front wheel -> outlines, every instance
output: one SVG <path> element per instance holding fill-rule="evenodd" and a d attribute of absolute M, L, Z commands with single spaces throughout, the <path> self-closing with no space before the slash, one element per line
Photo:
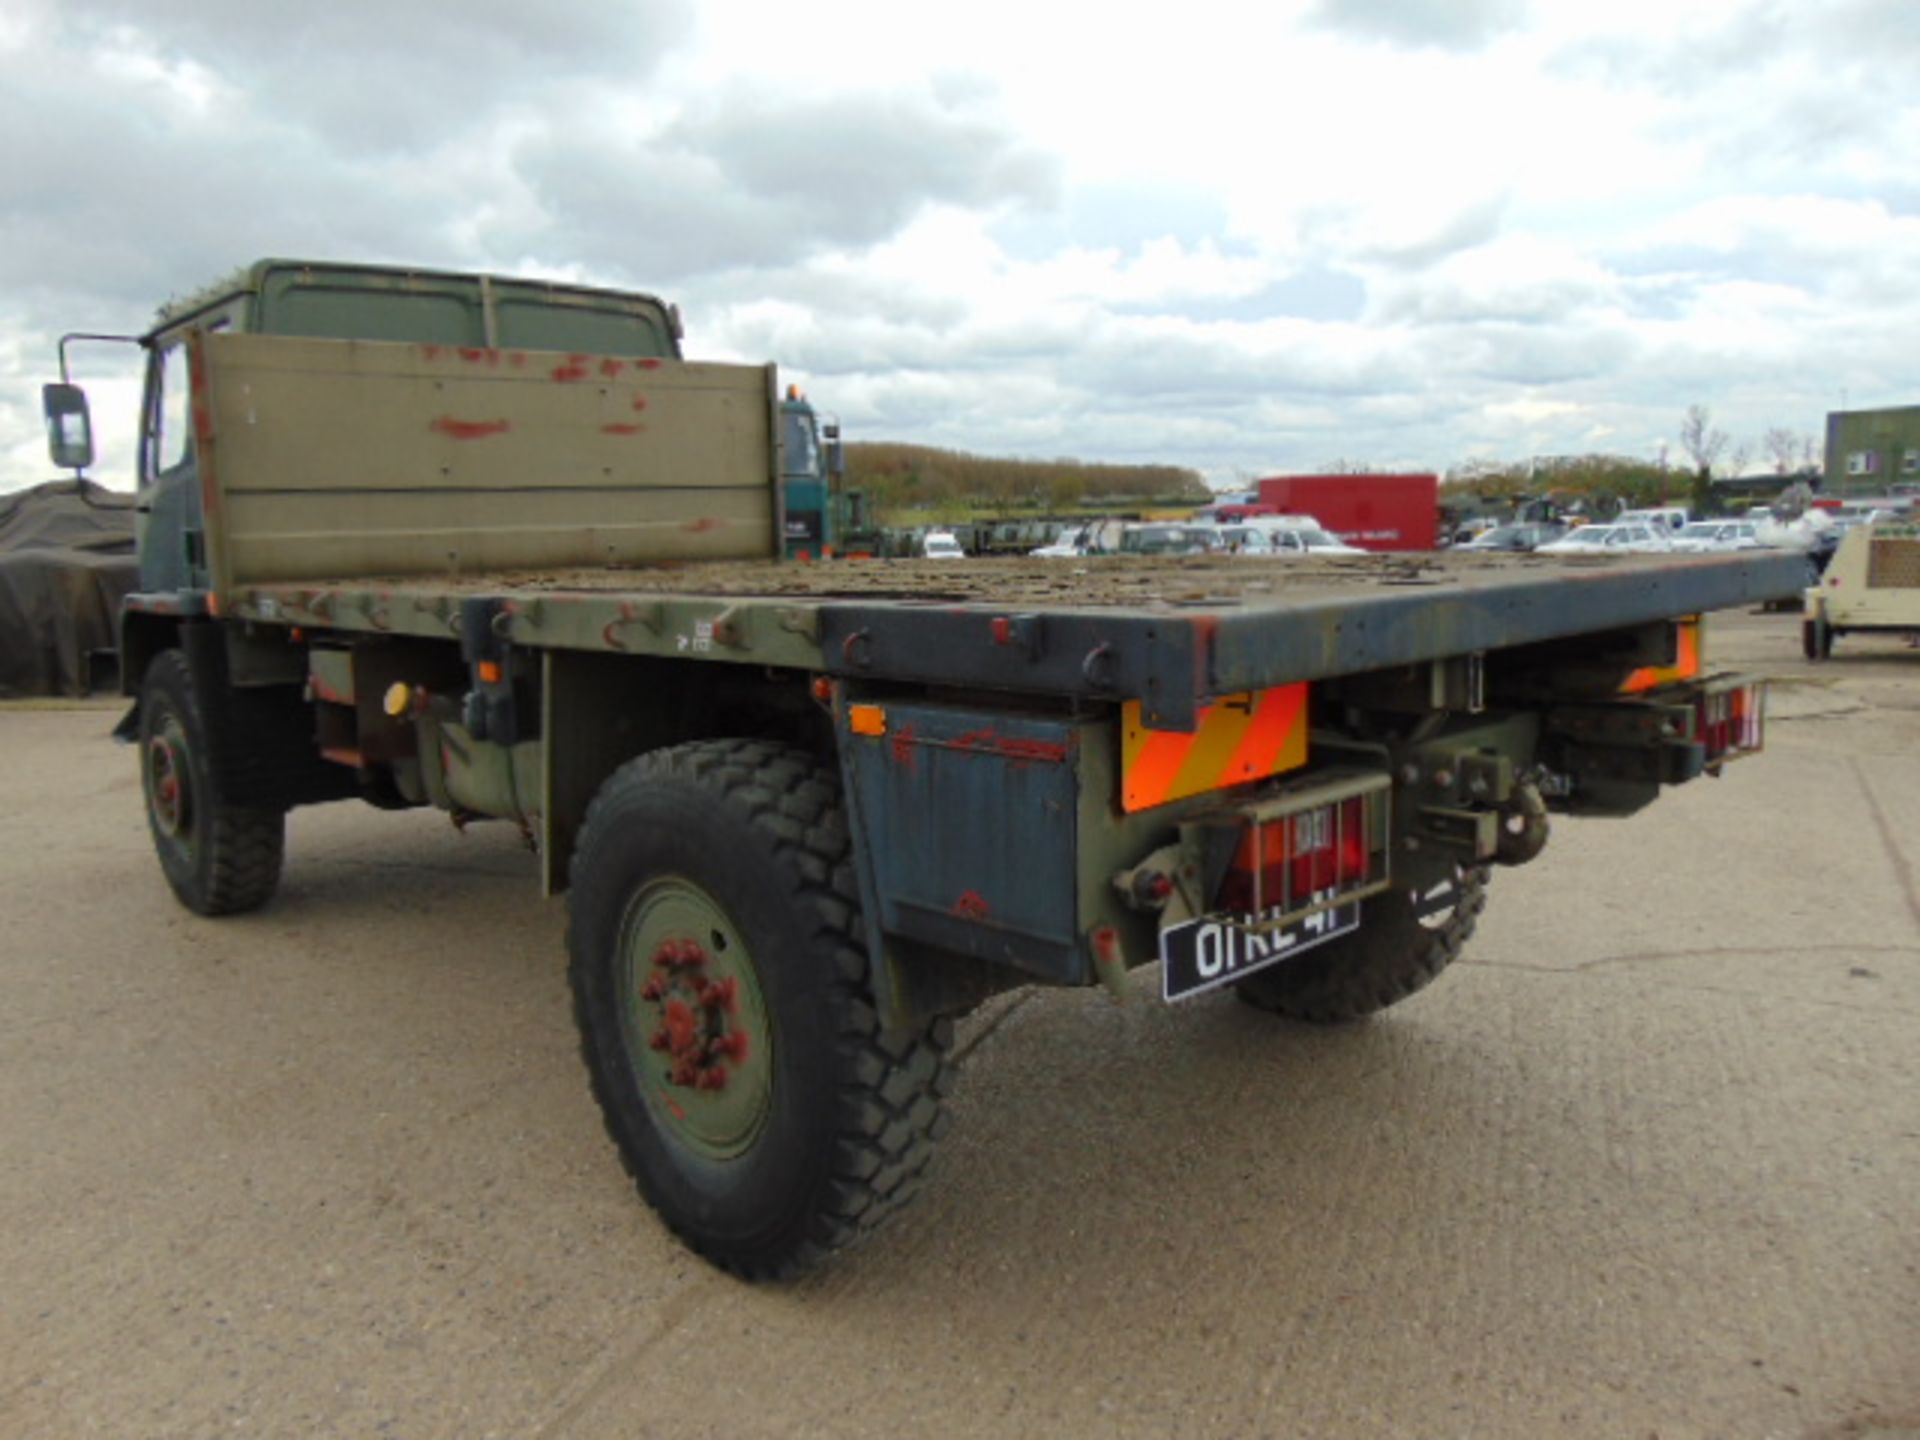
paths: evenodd
<path fill-rule="evenodd" d="M 1809 661 L 1823 661 L 1831 658 L 1833 643 L 1833 629 L 1824 617 L 1816 616 L 1804 620 L 1802 626 L 1803 652 Z"/>
<path fill-rule="evenodd" d="M 176 648 L 158 654 L 148 667 L 141 693 L 139 727 L 142 783 L 151 835 L 163 873 L 178 899 L 190 909 L 207 917 L 249 911 L 265 903 L 277 888 L 284 860 L 285 812 L 232 805 L 221 801 L 213 782 L 206 721 L 184 654 Z"/>
<path fill-rule="evenodd" d="M 1426 986 L 1458 956 L 1485 906 L 1488 867 L 1454 867 L 1429 881 L 1385 891 L 1362 902 L 1360 929 L 1251 975 L 1234 986 L 1237 997 L 1254 1008 L 1308 1022 L 1330 1024 L 1354 1021 L 1400 1002 Z"/>
<path fill-rule="evenodd" d="M 571 978 L 585 1061 L 610 1134 L 643 1196 L 681 1240 L 716 1266 L 749 1279 L 786 1277 L 866 1233 L 915 1192 L 944 1126 L 951 1024 L 943 1019 L 898 1035 L 882 1031 L 872 999 L 867 950 L 836 775 L 803 752 L 753 740 L 688 743 L 628 762 L 605 783 L 586 814 L 573 867 L 570 900 Z"/>

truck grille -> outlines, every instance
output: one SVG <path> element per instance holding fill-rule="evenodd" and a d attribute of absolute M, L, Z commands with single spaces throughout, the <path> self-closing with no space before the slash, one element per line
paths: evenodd
<path fill-rule="evenodd" d="M 1870 589 L 1903 588 L 1920 588 L 1920 538 L 1900 537 L 1874 538 L 1870 543 L 1866 586 Z"/>

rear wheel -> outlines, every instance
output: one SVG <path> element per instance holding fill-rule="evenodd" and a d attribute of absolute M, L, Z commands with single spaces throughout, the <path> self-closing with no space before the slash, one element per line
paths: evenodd
<path fill-rule="evenodd" d="M 584 1056 L 610 1134 L 643 1196 L 673 1231 L 711 1263 L 748 1279 L 788 1276 L 863 1235 L 913 1195 L 944 1127 L 951 1025 L 942 1019 L 901 1035 L 882 1032 L 872 997 L 867 952 L 836 776 L 803 752 L 755 741 L 708 741 L 656 752 L 624 765 L 602 788 L 586 815 L 573 868 L 570 907 L 571 976 Z"/>
<path fill-rule="evenodd" d="M 1303 1021 L 1330 1024 L 1356 1020 L 1400 1002 L 1427 985 L 1458 956 L 1485 905 L 1488 868 L 1455 866 L 1423 884 L 1389 890 L 1362 902 L 1362 921 L 1359 930 L 1253 974 L 1233 987 L 1240 1000 L 1254 1008 Z"/>
<path fill-rule="evenodd" d="M 142 782 L 151 834 L 163 873 L 179 900 L 195 912 L 210 916 L 247 911 L 266 903 L 277 887 L 284 859 L 285 812 L 223 804 L 213 786 L 204 714 L 183 652 L 174 648 L 158 654 L 148 667 L 141 694 L 139 729 Z"/>

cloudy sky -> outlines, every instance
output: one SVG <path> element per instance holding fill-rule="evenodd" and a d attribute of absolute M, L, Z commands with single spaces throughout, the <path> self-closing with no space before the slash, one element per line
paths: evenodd
<path fill-rule="evenodd" d="M 776 361 L 857 439 L 890 439 L 1014 455 L 1191 464 L 1217 483 L 1344 462 L 1426 467 L 1600 450 L 1655 459 L 1697 402 L 1762 464 L 1768 427 L 1818 434 L 1830 408 L 1920 402 L 1920 3 L 1915 0 L 1188 0 L 1176 6 L 617 0 L 555 8 L 516 1 L 7 0 L 0 18 L 0 373 L 0 490 L 49 478 L 37 405 L 60 331 L 143 329 L 156 305 L 265 254 L 513 271 L 648 289 L 682 303 L 693 357 Z M 129 484 L 133 383 L 129 359 L 100 348 L 78 352 L 106 447 L 97 478 Z"/>

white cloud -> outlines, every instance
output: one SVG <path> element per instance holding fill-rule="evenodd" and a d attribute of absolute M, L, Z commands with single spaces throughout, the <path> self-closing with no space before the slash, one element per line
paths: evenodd
<path fill-rule="evenodd" d="M 1568 401 L 1547 400 L 1530 397 L 1507 401 L 1489 403 L 1481 408 L 1488 419 L 1497 423 L 1513 423 L 1521 425 L 1535 425 L 1543 421 L 1581 414 L 1584 407 Z"/>
<path fill-rule="evenodd" d="M 1222 478 L 1357 457 L 1436 467 L 1470 456 L 1611 446 L 1650 456 L 1695 401 L 1738 436 L 1778 425 L 1815 432 L 1844 387 L 1857 402 L 1910 401 L 1910 338 L 1920 314 L 1920 103 L 1883 79 L 1920 65 L 1920 8 L 1901 0 L 1790 7 L 1764 0 L 1622 0 L 1604 7 L 1484 0 L 1292 0 L 1261 7 L 1197 0 L 1157 24 L 1005 0 L 946 10 L 834 0 L 803 7 L 739 0 L 615 0 L 562 13 L 476 0 L 455 24 L 422 0 L 354 0 L 289 14 L 244 1 L 18 0 L 0 15 L 0 130 L 38 138 L 0 153 L 0 489 L 44 478 L 36 397 L 60 329 L 135 329 L 158 302 L 266 253 L 514 270 L 657 290 L 684 303 L 694 354 L 783 364 L 860 438 L 918 440 L 986 451 L 1193 463 Z M 110 465 L 127 461 L 132 378 L 105 356 L 88 356 Z"/>

